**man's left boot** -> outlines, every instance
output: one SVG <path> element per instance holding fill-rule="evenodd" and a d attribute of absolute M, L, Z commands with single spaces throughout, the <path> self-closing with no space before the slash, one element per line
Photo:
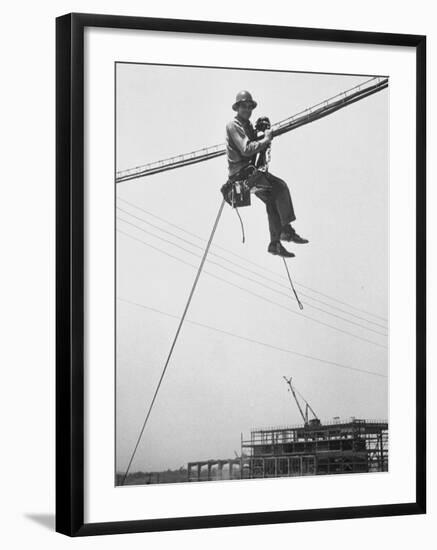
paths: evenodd
<path fill-rule="evenodd" d="M 309 242 L 310 241 L 306 239 L 297 234 L 293 227 L 290 225 L 286 227 L 285 227 L 281 233 L 280 237 L 280 241 L 281 240 L 289 242 L 293 242 L 297 244 L 305 244 Z"/>

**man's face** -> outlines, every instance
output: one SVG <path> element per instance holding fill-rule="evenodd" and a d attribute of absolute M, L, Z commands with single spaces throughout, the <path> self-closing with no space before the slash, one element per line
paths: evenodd
<path fill-rule="evenodd" d="M 238 106 L 238 114 L 241 118 L 245 120 L 249 120 L 251 116 L 253 110 L 253 106 L 252 103 L 248 102 L 241 102 Z"/>

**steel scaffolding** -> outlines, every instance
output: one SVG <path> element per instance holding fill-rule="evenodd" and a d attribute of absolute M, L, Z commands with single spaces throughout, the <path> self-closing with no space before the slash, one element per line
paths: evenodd
<path fill-rule="evenodd" d="M 251 431 L 250 439 L 242 441 L 242 452 L 246 454 L 248 465 L 248 478 L 314 475 L 345 473 L 372 472 L 388 471 L 388 422 L 353 419 L 347 422 L 311 423 L 303 426 L 291 427 L 271 428 Z"/>

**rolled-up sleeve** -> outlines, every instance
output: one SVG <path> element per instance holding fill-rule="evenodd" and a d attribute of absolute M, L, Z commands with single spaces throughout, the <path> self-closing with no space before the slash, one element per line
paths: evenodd
<path fill-rule="evenodd" d="M 251 157 L 261 151 L 265 149 L 265 144 L 254 140 L 250 140 L 246 134 L 241 126 L 234 121 L 230 121 L 226 127 L 228 135 L 237 149 L 238 149 L 242 156 L 247 157 Z"/>

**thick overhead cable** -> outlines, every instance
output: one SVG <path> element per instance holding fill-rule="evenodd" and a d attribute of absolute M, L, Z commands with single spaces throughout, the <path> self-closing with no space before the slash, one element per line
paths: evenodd
<path fill-rule="evenodd" d="M 388 77 L 374 77 L 350 89 L 336 95 L 272 125 L 273 136 L 278 136 L 331 114 L 343 108 L 382 90 L 388 87 Z M 131 180 L 169 170 L 209 160 L 224 155 L 226 151 L 225 144 L 218 144 L 209 147 L 142 165 L 129 169 L 117 171 L 116 176 L 116 184 Z"/>

